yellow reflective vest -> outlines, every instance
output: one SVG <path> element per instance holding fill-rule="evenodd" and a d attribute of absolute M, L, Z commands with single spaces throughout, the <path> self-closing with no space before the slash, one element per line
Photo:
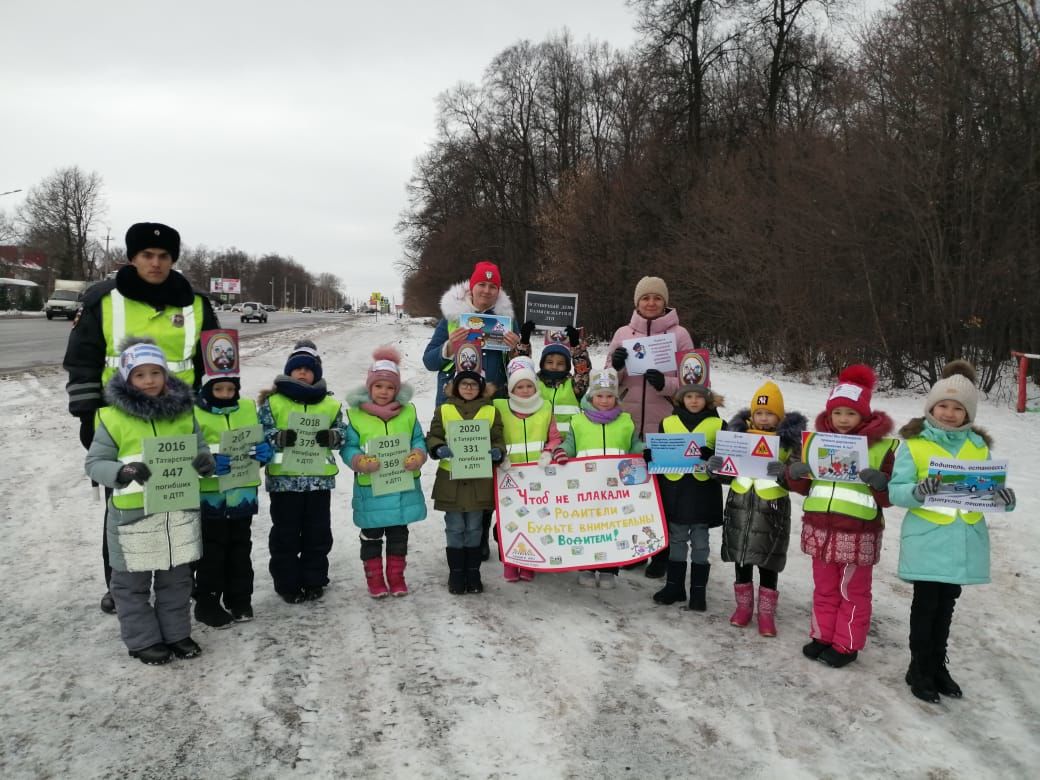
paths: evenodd
<path fill-rule="evenodd" d="M 511 464 L 523 464 L 537 461 L 547 440 L 552 414 L 551 407 L 545 403 L 533 414 L 524 418 L 520 418 L 512 412 L 508 404 L 508 399 L 495 399 L 493 403 L 502 417 L 504 437 L 507 444 L 507 453 Z"/>
<path fill-rule="evenodd" d="M 153 339 L 165 355 L 169 371 L 190 386 L 195 383 L 193 356 L 202 331 L 203 307 L 201 296 L 195 295 L 192 305 L 184 307 L 167 306 L 159 312 L 149 304 L 125 297 L 116 288 L 102 298 L 102 325 L 106 348 L 105 368 L 102 373 L 102 384 L 106 384 L 119 367 L 120 347 L 128 337 L 147 337 Z"/>
<path fill-rule="evenodd" d="M 195 427 L 194 417 L 190 412 L 186 412 L 172 419 L 162 420 L 146 420 L 129 414 L 116 407 L 109 406 L 97 409 L 96 420 L 102 422 L 116 444 L 118 460 L 124 464 L 143 461 L 143 439 L 150 438 L 190 434 L 194 433 Z M 144 509 L 144 487 L 136 482 L 131 482 L 128 486 L 113 488 L 112 505 L 121 510 Z"/>
<path fill-rule="evenodd" d="M 358 408 L 351 408 L 349 412 L 349 423 L 357 432 L 359 436 L 359 445 L 363 451 L 366 443 L 372 439 L 385 436 L 396 435 L 404 436 L 408 442 L 411 442 L 417 418 L 415 407 L 410 403 L 403 406 L 398 414 L 389 420 L 385 421 Z M 355 476 L 358 484 L 368 486 L 372 484 L 371 475 L 358 472 Z M 417 470 L 410 473 L 413 478 L 418 478 L 421 473 Z"/>
<path fill-rule="evenodd" d="M 823 513 L 836 513 L 866 521 L 876 520 L 881 516 L 870 487 L 861 481 L 851 482 L 843 482 L 814 479 L 803 505 L 804 512 Z M 889 439 L 882 439 L 869 446 L 868 453 L 869 468 L 879 469 L 888 453 L 898 447 L 898 441 Z"/>
<path fill-rule="evenodd" d="M 444 423 L 445 435 L 447 435 L 448 423 L 454 421 L 463 421 L 464 419 L 456 406 L 447 403 L 440 406 L 442 422 Z M 486 420 L 493 425 L 496 412 L 494 405 L 486 405 L 479 408 L 477 412 L 472 419 L 481 419 Z M 450 471 L 451 465 L 450 458 L 440 460 L 438 468 Z"/>
<path fill-rule="evenodd" d="M 608 424 L 593 423 L 585 414 L 576 415 L 571 421 L 576 457 L 586 457 L 602 455 L 618 455 L 627 454 L 631 445 L 635 429 L 634 422 L 628 412 L 623 412 Z"/>
<path fill-rule="evenodd" d="M 294 411 L 310 414 L 318 414 L 326 416 L 331 427 L 340 410 L 340 402 L 330 395 L 326 395 L 321 401 L 315 404 L 305 404 L 297 402 L 280 393 L 274 393 L 267 398 L 276 427 L 280 430 L 285 430 L 288 426 L 288 418 L 290 413 Z M 298 476 L 287 471 L 282 467 L 283 452 L 277 451 L 272 460 L 267 466 L 267 473 L 271 476 Z M 332 450 L 327 450 L 326 461 L 322 475 L 314 476 L 334 476 L 339 472 Z"/>
<path fill-rule="evenodd" d="M 705 446 L 714 449 L 716 440 L 716 435 L 723 425 L 722 419 L 716 416 L 707 418 L 698 423 L 693 431 L 689 431 L 682 422 L 678 415 L 672 415 L 662 420 L 662 433 L 671 434 L 700 433 L 705 435 Z M 672 481 L 677 481 L 686 475 L 681 473 L 657 475 Z M 700 481 L 706 481 L 710 479 L 710 475 L 706 471 L 693 473 L 694 478 Z"/>
<path fill-rule="evenodd" d="M 579 401 L 574 390 L 572 378 L 567 378 L 562 384 L 554 387 L 549 387 L 539 378 L 538 387 L 541 397 L 551 405 L 552 411 L 560 435 L 566 435 L 570 427 L 571 418 L 580 413 Z"/>
<path fill-rule="evenodd" d="M 917 478 L 920 482 L 928 477 L 931 458 L 951 459 L 950 453 L 938 444 L 920 437 L 908 439 L 905 443 L 917 467 Z M 943 507 L 921 507 L 908 510 L 918 516 L 933 523 L 940 525 L 952 524 L 958 517 L 969 525 L 974 525 L 984 518 L 984 513 Z M 985 460 L 989 458 L 988 446 L 976 446 L 968 437 L 954 458 L 960 460 Z"/>
<path fill-rule="evenodd" d="M 245 428 L 259 423 L 255 403 L 252 399 L 240 398 L 236 409 L 228 414 L 212 413 L 196 406 L 194 410 L 195 417 L 212 455 L 220 453 L 220 441 L 223 431 Z M 219 492 L 219 477 L 213 476 L 201 479 L 200 488 L 201 492 Z M 261 481 L 257 480 L 241 487 L 258 486 Z"/>

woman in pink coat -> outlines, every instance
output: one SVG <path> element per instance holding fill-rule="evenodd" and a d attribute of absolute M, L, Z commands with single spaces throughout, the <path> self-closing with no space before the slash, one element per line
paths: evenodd
<path fill-rule="evenodd" d="M 668 289 L 664 280 L 658 277 L 645 276 L 637 283 L 634 294 L 635 310 L 628 324 L 617 329 L 609 345 L 607 363 L 618 371 L 620 383 L 623 410 L 633 417 L 638 435 L 642 440 L 647 433 L 658 433 L 661 420 L 674 413 L 672 398 L 682 383 L 676 371 L 662 372 L 652 369 L 641 375 L 630 375 L 624 368 L 629 355 L 622 342 L 641 337 L 671 333 L 675 336 L 676 352 L 695 348 L 688 330 L 680 325 L 677 312 L 668 307 Z M 659 578 L 663 576 L 667 567 L 668 553 L 667 548 L 652 559 L 645 572 L 648 577 Z"/>

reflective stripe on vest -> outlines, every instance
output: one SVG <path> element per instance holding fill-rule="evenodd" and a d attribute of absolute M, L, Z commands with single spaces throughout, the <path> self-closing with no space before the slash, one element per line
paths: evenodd
<path fill-rule="evenodd" d="M 705 435 L 705 446 L 714 449 L 716 440 L 716 434 L 722 427 L 723 421 L 718 417 L 710 417 L 703 420 L 697 425 L 693 431 L 689 431 L 682 422 L 678 415 L 672 415 L 662 420 L 663 433 L 672 434 L 701 433 Z M 672 481 L 679 481 L 685 474 L 679 473 L 675 474 L 667 473 L 658 475 Z M 700 481 L 706 481 L 711 478 L 705 469 L 701 472 L 694 472 L 693 476 Z"/>
<path fill-rule="evenodd" d="M 587 457 L 599 455 L 620 455 L 628 453 L 634 433 L 634 422 L 629 414 L 624 412 L 608 424 L 593 423 L 585 414 L 576 416 L 571 420 L 576 457 Z"/>
<path fill-rule="evenodd" d="M 499 412 L 503 422 L 504 437 L 507 444 L 507 453 L 512 464 L 523 464 L 537 461 L 546 442 L 552 417 L 551 405 L 544 404 L 533 414 L 524 418 L 517 417 L 508 406 L 508 399 L 494 399 L 494 406 Z"/>
<path fill-rule="evenodd" d="M 572 378 L 567 378 L 561 386 L 549 387 L 539 378 L 538 383 L 539 392 L 543 399 L 550 403 L 557 428 L 561 435 L 565 435 L 570 428 L 570 421 L 573 416 L 580 413 L 579 401 L 574 390 Z"/>
<path fill-rule="evenodd" d="M 787 496 L 788 492 L 783 488 L 773 478 L 762 478 L 736 477 L 730 485 L 730 489 L 737 494 L 744 494 L 753 489 L 757 496 L 768 501 L 776 500 Z"/>
<path fill-rule="evenodd" d="M 867 521 L 878 519 L 880 515 L 870 487 L 861 481 L 853 482 L 839 482 L 827 480 L 813 480 L 808 494 L 803 504 L 804 511 L 818 513 L 835 513 Z M 871 444 L 868 450 L 868 461 L 870 468 L 879 469 L 888 453 L 898 447 L 898 441 L 883 439 Z"/>
<path fill-rule="evenodd" d="M 448 422 L 464 420 L 457 408 L 451 404 L 445 404 L 440 407 L 441 411 L 441 416 L 445 431 L 445 435 L 447 435 Z M 472 419 L 482 419 L 487 420 L 489 424 L 493 424 L 495 419 L 496 411 L 494 406 L 489 404 L 479 408 L 477 412 Z M 441 459 L 437 467 L 443 469 L 450 471 L 451 466 L 450 459 Z"/>
<path fill-rule="evenodd" d="M 195 406 L 194 414 L 212 455 L 220 453 L 220 440 L 222 433 L 226 430 L 242 429 L 259 423 L 255 403 L 252 399 L 240 398 L 236 409 L 228 414 L 221 414 L 210 412 Z M 201 492 L 219 492 L 219 481 L 217 476 L 200 479 L 200 488 Z M 257 480 L 242 487 L 258 486 L 261 481 Z"/>
<path fill-rule="evenodd" d="M 151 305 L 127 298 L 114 288 L 102 301 L 102 325 L 106 346 L 105 367 L 102 374 L 102 383 L 106 383 L 119 368 L 120 347 L 128 337 L 148 337 L 153 339 L 165 355 L 169 371 L 190 386 L 195 382 L 193 356 L 201 333 L 203 316 L 203 304 L 200 296 L 196 295 L 191 305 L 184 307 L 167 306 L 159 312 Z M 180 326 L 174 326 L 173 322 L 178 318 L 182 321 Z"/>
<path fill-rule="evenodd" d="M 400 411 L 396 416 L 385 422 L 379 418 L 358 408 L 350 408 L 349 413 L 349 423 L 359 434 L 360 447 L 364 452 L 366 443 L 372 439 L 384 436 L 395 435 L 401 435 L 409 442 L 411 442 L 417 417 L 415 407 L 409 403 L 402 407 Z M 371 475 L 358 473 L 354 475 L 358 484 L 367 486 L 371 485 Z M 411 471 L 411 475 L 416 478 L 420 475 L 420 471 Z"/>
<path fill-rule="evenodd" d="M 906 440 L 906 444 L 917 468 L 918 483 L 929 476 L 930 459 L 934 458 L 951 459 L 950 453 L 938 444 L 923 438 L 917 437 Z M 907 510 L 918 516 L 933 523 L 940 525 L 952 524 L 958 517 L 971 526 L 984 518 L 984 513 L 975 511 L 964 512 L 958 509 L 942 507 L 923 507 Z M 966 438 L 958 453 L 953 457 L 958 460 L 986 460 L 989 456 L 988 446 L 979 447 Z"/>
<path fill-rule="evenodd" d="M 276 428 L 284 431 L 288 426 L 288 415 L 294 411 L 327 416 L 329 426 L 333 424 L 340 409 L 340 402 L 329 395 L 316 404 L 301 404 L 280 393 L 274 393 L 267 399 Z M 283 452 L 278 450 L 267 467 L 268 476 L 299 476 L 284 470 L 282 466 Z M 323 474 L 314 476 L 334 476 L 339 472 L 332 450 L 327 450 L 327 454 Z"/>
<path fill-rule="evenodd" d="M 117 446 L 117 459 L 124 464 L 142 461 L 143 440 L 156 437 L 192 434 L 195 429 L 194 417 L 190 412 L 186 412 L 172 419 L 160 420 L 146 420 L 130 415 L 115 407 L 101 407 L 97 412 L 97 420 L 101 421 Z M 144 508 L 144 487 L 132 481 L 129 485 L 113 488 L 112 505 L 121 510 L 140 509 Z"/>

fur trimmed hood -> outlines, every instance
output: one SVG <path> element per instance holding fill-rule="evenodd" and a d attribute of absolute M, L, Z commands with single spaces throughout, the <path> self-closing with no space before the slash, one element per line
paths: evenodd
<path fill-rule="evenodd" d="M 449 322 L 455 321 L 463 313 L 490 313 L 515 319 L 514 307 L 510 298 L 504 289 L 500 288 L 498 298 L 492 309 L 481 312 L 476 312 L 470 296 L 468 280 L 453 284 L 442 296 L 440 305 L 443 318 Z"/>
<path fill-rule="evenodd" d="M 775 433 L 779 437 L 781 445 L 797 453 L 801 453 L 801 434 L 807 429 L 808 419 L 802 414 L 796 411 L 786 412 Z M 727 430 L 746 434 L 750 431 L 751 408 L 743 408 L 728 423 Z"/>
<path fill-rule="evenodd" d="M 912 419 L 901 428 L 898 432 L 901 437 L 905 439 L 909 439 L 921 435 L 925 430 L 926 417 L 918 417 Z M 986 430 L 976 425 L 971 425 L 968 430 L 981 438 L 989 448 L 993 448 L 994 444 L 992 437 Z"/>
<path fill-rule="evenodd" d="M 104 397 L 108 404 L 130 415 L 146 420 L 170 420 L 183 414 L 193 412 L 194 398 L 191 388 L 185 383 L 173 375 L 168 375 L 165 392 L 157 397 L 151 397 L 130 386 L 117 372 L 105 386 Z"/>
<path fill-rule="evenodd" d="M 849 432 L 849 434 L 867 437 L 868 444 L 872 445 L 889 435 L 894 429 L 894 422 L 884 411 L 874 411 L 870 417 L 864 418 L 858 429 Z M 830 413 L 823 411 L 817 417 L 815 421 L 815 430 L 819 432 L 837 433 L 830 422 Z"/>
<path fill-rule="evenodd" d="M 348 407 L 358 409 L 362 403 L 371 403 L 372 400 L 367 388 L 362 385 L 347 392 L 345 396 L 345 401 Z M 394 400 L 404 406 L 411 402 L 414 395 L 414 389 L 410 383 L 406 382 L 402 382 Z"/>

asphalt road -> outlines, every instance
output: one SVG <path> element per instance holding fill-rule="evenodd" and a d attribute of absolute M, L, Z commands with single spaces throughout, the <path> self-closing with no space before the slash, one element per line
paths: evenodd
<path fill-rule="evenodd" d="M 0 375 L 26 369 L 60 365 L 65 353 L 71 322 L 65 319 L 48 320 L 42 317 L 0 317 Z M 267 324 L 251 322 L 241 324 L 238 313 L 217 312 L 223 326 L 239 328 L 240 339 L 246 340 L 254 336 L 313 323 L 350 318 L 351 314 L 310 314 L 269 312 Z"/>

